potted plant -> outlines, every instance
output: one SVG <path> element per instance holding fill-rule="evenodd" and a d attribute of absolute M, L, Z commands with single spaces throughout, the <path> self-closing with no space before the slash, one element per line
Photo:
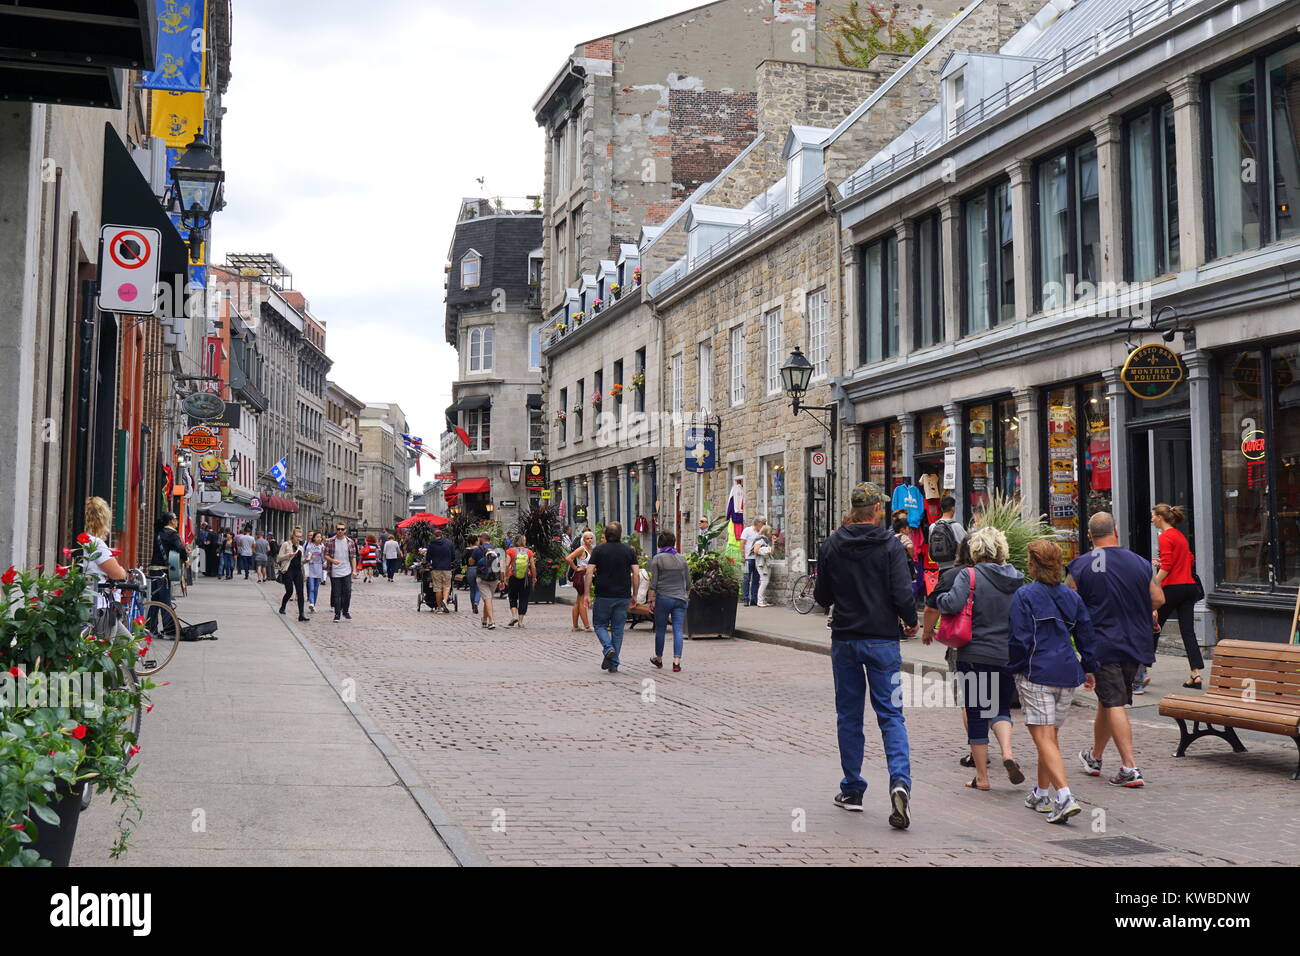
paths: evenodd
<path fill-rule="evenodd" d="M 618 299 L 621 286 L 616 282 L 614 282 L 609 285 L 610 293 L 615 300 Z"/>
<path fill-rule="evenodd" d="M 567 416 L 565 411 L 561 409 L 556 412 L 554 418 L 554 427 L 559 428 L 563 426 L 567 419 Z"/>
<path fill-rule="evenodd" d="M 734 632 L 738 597 L 740 589 L 739 572 L 734 557 L 715 551 L 686 555 L 692 581 L 686 615 L 686 631 L 692 638 L 706 636 L 732 636 Z"/>
<path fill-rule="evenodd" d="M 593 303 L 593 314 L 600 312 L 602 308 L 604 300 L 601 298 L 596 298 Z"/>
<path fill-rule="evenodd" d="M 145 709 L 152 681 L 129 678 L 135 660 L 146 653 L 149 641 L 142 618 L 112 635 L 100 638 L 86 634 L 93 610 L 93 591 L 81 568 L 83 537 L 77 548 L 63 551 L 67 565 L 57 565 L 53 574 L 41 574 L 41 567 L 22 574 L 11 566 L 0 578 L 0 676 L 17 706 L 8 708 L 0 728 L 0 865 L 67 865 L 70 859 L 84 786 L 89 785 L 122 805 L 112 857 L 120 857 L 140 816 L 131 758 L 140 751 L 134 723 Z M 77 687 L 82 693 L 67 695 L 67 687 Z"/>
<path fill-rule="evenodd" d="M 641 269 L 639 266 L 634 269 L 633 276 L 633 287 L 639 287 L 641 283 Z"/>
<path fill-rule="evenodd" d="M 576 312 L 571 314 L 571 319 L 575 328 L 581 325 L 584 317 L 585 313 L 581 312 Z"/>
<path fill-rule="evenodd" d="M 590 401 L 594 408 L 599 409 L 602 402 L 602 397 L 600 392 L 595 392 L 591 397 Z"/>
<path fill-rule="evenodd" d="M 609 392 L 616 401 L 621 401 L 622 392 L 624 391 L 624 386 L 620 383 L 616 383 L 610 386 Z"/>
<path fill-rule="evenodd" d="M 632 385 L 639 390 L 644 390 L 646 380 L 644 372 L 637 372 L 632 379 Z"/>
<path fill-rule="evenodd" d="M 524 534 L 529 546 L 535 553 L 537 579 L 533 586 L 529 602 L 534 604 L 554 603 L 555 598 L 556 582 L 564 564 L 565 555 L 560 540 L 564 525 L 556 510 L 535 503 L 529 510 L 521 514 L 513 531 L 514 535 Z"/>

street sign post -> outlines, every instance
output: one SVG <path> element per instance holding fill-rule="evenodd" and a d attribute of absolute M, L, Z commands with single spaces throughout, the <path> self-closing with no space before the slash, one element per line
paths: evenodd
<path fill-rule="evenodd" d="M 162 234 L 155 228 L 109 224 L 101 227 L 101 247 L 99 277 L 98 307 L 101 311 L 130 314 L 153 315 L 155 310 L 155 290 L 158 284 Z"/>

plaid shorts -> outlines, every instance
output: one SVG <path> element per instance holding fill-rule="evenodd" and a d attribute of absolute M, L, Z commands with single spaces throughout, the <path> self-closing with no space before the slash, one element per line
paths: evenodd
<path fill-rule="evenodd" d="M 1017 674 L 1015 678 L 1022 706 L 1023 719 L 1026 725 L 1053 725 L 1058 728 L 1062 727 L 1072 704 L 1075 688 L 1043 685 L 1030 682 L 1023 675 Z"/>

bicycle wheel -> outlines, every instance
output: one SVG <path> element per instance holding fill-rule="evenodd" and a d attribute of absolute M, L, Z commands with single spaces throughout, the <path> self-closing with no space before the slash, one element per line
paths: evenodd
<path fill-rule="evenodd" d="M 142 604 L 142 614 L 148 623 L 145 628 L 152 640 L 144 655 L 133 668 L 135 677 L 152 676 L 160 671 L 173 659 L 181 639 L 181 625 L 172 607 L 164 603 L 149 601 Z"/>
<path fill-rule="evenodd" d="M 794 583 L 791 590 L 790 603 L 799 614 L 809 614 L 815 605 L 813 594 L 815 580 L 811 575 L 805 574 L 799 576 Z"/>

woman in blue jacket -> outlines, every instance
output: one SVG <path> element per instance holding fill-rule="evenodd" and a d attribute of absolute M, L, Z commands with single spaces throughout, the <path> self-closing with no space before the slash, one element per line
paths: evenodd
<path fill-rule="evenodd" d="M 1014 675 L 1023 709 L 1023 716 L 1038 753 L 1037 785 L 1026 798 L 1025 807 L 1047 814 L 1048 823 L 1065 823 L 1082 809 L 1070 793 L 1057 735 L 1070 709 L 1075 691 L 1081 684 L 1091 691 L 1095 672 L 1093 627 L 1086 607 L 1077 593 L 1063 584 L 1065 571 L 1062 551 L 1054 541 L 1040 540 L 1028 545 L 1028 570 L 1032 583 L 1018 590 L 1012 601 L 1009 618 L 1008 671 Z M 1048 792 L 1051 786 L 1058 792 L 1054 801 Z"/>

